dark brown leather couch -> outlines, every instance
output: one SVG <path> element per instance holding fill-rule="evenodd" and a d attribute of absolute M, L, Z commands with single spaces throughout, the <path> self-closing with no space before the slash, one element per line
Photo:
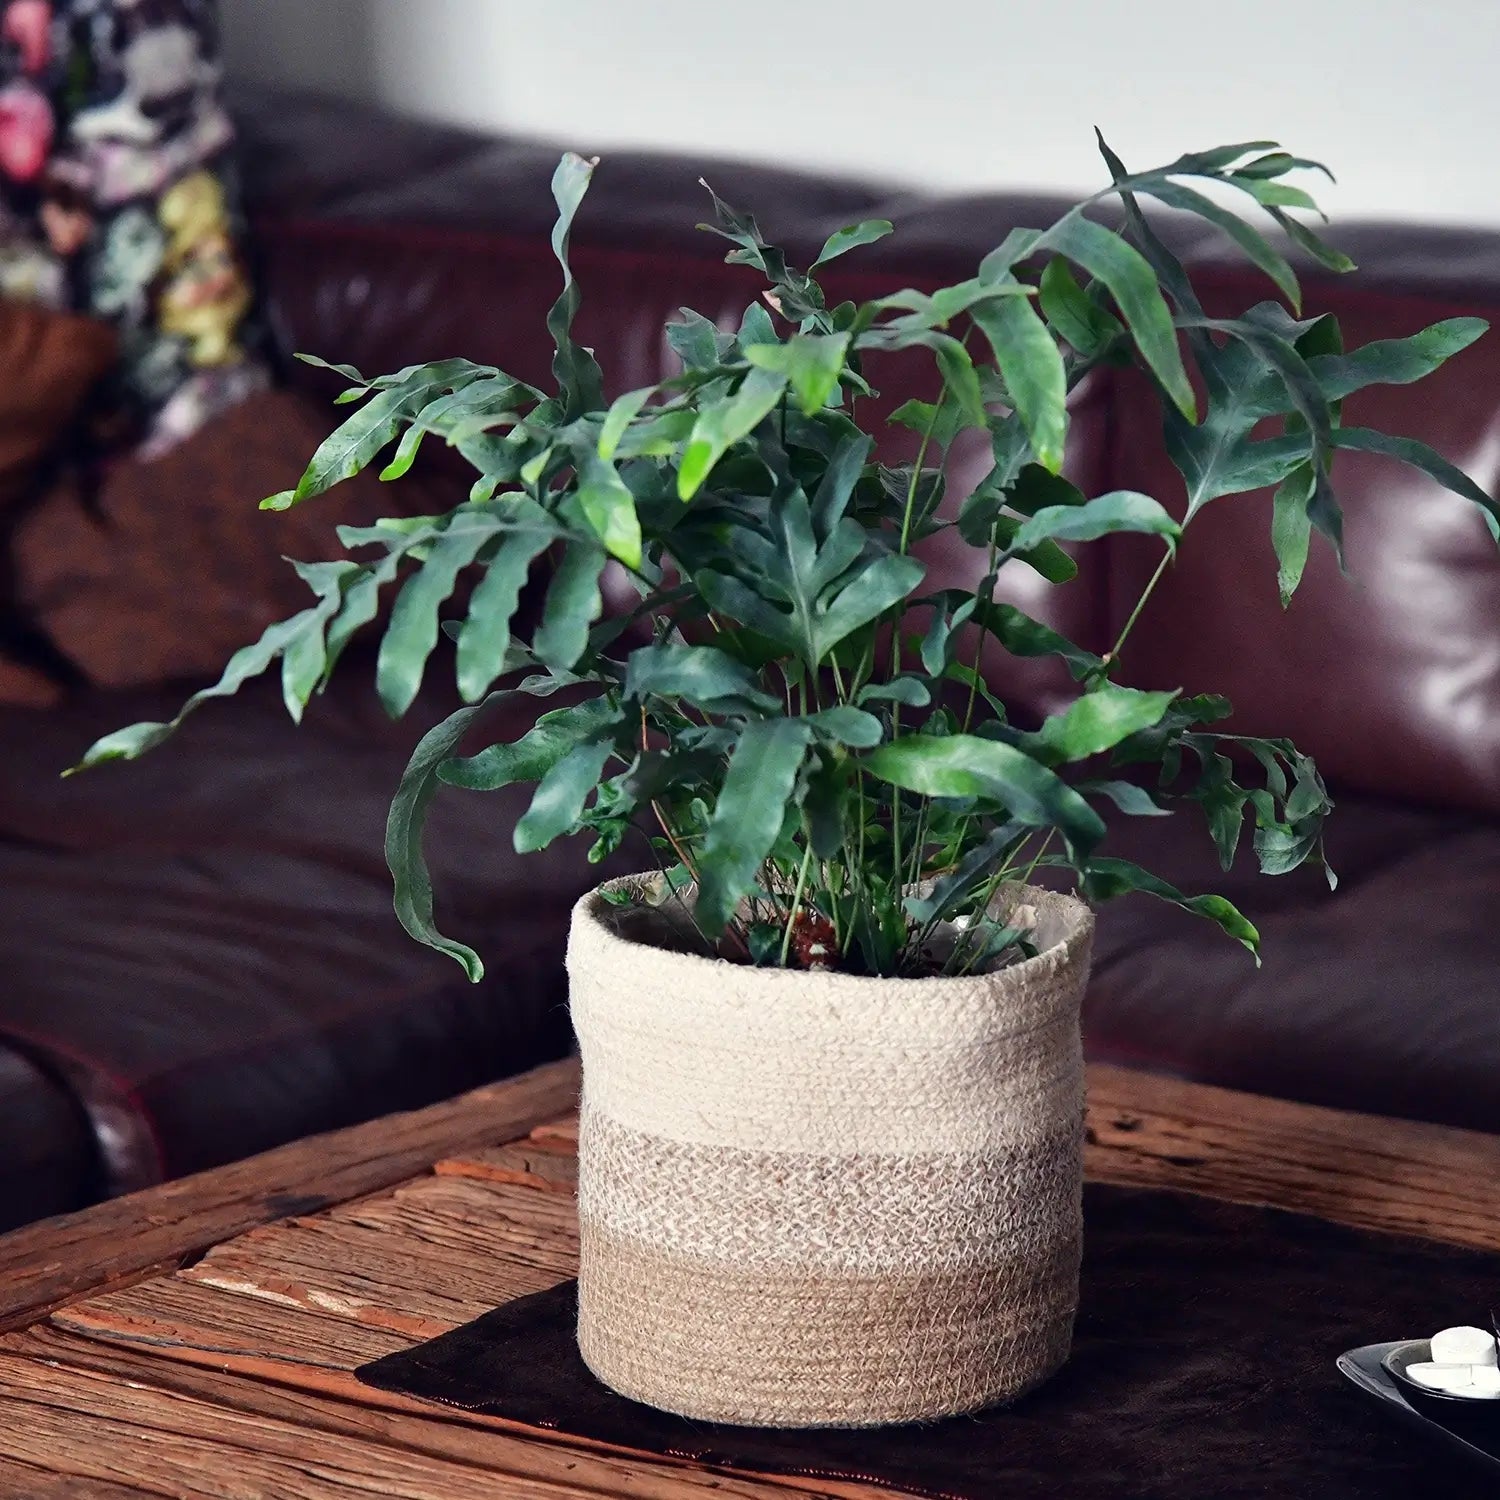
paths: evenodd
<path fill-rule="evenodd" d="M 457 1090 L 559 1053 L 569 1044 L 560 963 L 568 905 L 596 875 L 576 848 L 517 859 L 508 841 L 515 800 L 450 795 L 438 804 L 430 844 L 446 919 L 491 961 L 483 986 L 407 940 L 392 918 L 381 850 L 384 809 L 412 741 L 448 701 L 435 684 L 401 726 L 384 722 L 357 661 L 296 731 L 269 686 L 203 712 L 172 747 L 136 765 L 62 783 L 55 776 L 97 733 L 175 706 L 181 685 L 125 693 L 80 689 L 53 710 L 0 709 L 0 1226 Z M 1332 897 L 1315 869 L 1277 880 L 1216 868 L 1205 831 L 1187 818 L 1132 821 L 1112 846 L 1192 890 L 1222 890 L 1264 930 L 1264 969 L 1207 925 L 1141 897 L 1103 913 L 1086 1020 L 1092 1054 L 1302 1099 L 1500 1131 L 1500 933 L 1500 559 L 1475 516 L 1424 481 L 1354 455 L 1337 476 L 1348 519 L 1351 582 L 1320 556 L 1289 613 L 1277 604 L 1265 496 L 1216 501 L 1134 634 L 1126 662 L 1138 684 L 1227 692 L 1246 730 L 1289 733 L 1317 756 L 1339 796 L 1329 846 L 1343 883 Z M 242 99 L 246 179 L 265 294 L 279 351 L 309 350 L 375 371 L 457 352 L 545 381 L 549 360 L 541 314 L 556 292 L 547 184 L 556 148 L 410 124 L 316 101 Z M 580 325 L 619 390 L 659 378 L 668 359 L 660 327 L 678 306 L 735 315 L 758 288 L 692 225 L 704 215 L 700 173 L 796 252 L 860 217 L 890 217 L 899 231 L 827 278 L 840 297 L 959 279 L 1014 225 L 1046 223 L 1063 205 L 1031 197 L 935 197 L 742 165 L 619 152 L 605 159 L 575 232 L 574 263 L 586 293 Z M 1405 333 L 1445 315 L 1500 312 L 1500 234 L 1358 225 L 1333 236 L 1364 268 L 1346 283 L 1310 277 L 1311 308 L 1338 311 L 1355 339 Z M 1350 417 L 1424 436 L 1491 490 L 1500 487 L 1500 333 L 1418 388 L 1373 391 Z M 1070 468 L 1094 492 L 1128 485 L 1168 498 L 1180 493 L 1139 389 L 1114 376 L 1081 393 Z M 1092 548 L 1079 581 L 1023 600 L 1088 646 L 1108 645 L 1153 559 L 1127 542 Z M 1265 290 L 1204 236 L 1173 229 L 1213 305 L 1247 305 Z M 1043 712 L 1062 684 L 1034 664 L 1008 663 L 997 675 L 1021 712 Z M 878 373 L 886 403 L 925 393 L 899 364 Z M 329 394 L 318 372 L 285 362 L 282 377 L 312 403 Z M 287 453 L 288 481 L 307 454 Z"/>

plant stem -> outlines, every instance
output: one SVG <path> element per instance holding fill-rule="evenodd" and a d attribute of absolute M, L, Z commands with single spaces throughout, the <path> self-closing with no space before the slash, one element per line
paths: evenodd
<path fill-rule="evenodd" d="M 918 807 L 916 826 L 911 853 L 909 878 L 906 883 L 915 886 L 919 882 L 927 837 L 928 803 L 924 800 Z"/>
<path fill-rule="evenodd" d="M 902 801 L 901 788 L 892 785 L 890 789 L 892 817 L 892 883 L 896 898 L 899 902 L 903 876 L 903 861 L 901 831 Z"/>
<path fill-rule="evenodd" d="M 784 932 L 780 952 L 779 963 L 782 968 L 786 967 L 792 936 L 801 902 L 812 857 L 812 850 L 810 842 L 805 849 Z"/>
<path fill-rule="evenodd" d="M 1029 881 L 1042 857 L 1050 844 L 1056 830 L 1049 829 L 1020 879 L 1023 884 Z"/>
<path fill-rule="evenodd" d="M 697 920 L 695 911 L 687 902 L 680 887 L 673 884 L 654 843 L 644 829 L 636 825 L 639 831 L 645 838 L 652 856 L 672 897 L 682 909 L 694 931 L 703 943 L 706 951 L 711 957 L 717 956 L 717 950 L 714 943 L 702 929 Z"/>
<path fill-rule="evenodd" d="M 1103 659 L 1099 670 L 1100 675 L 1107 675 L 1109 669 L 1118 658 L 1125 642 L 1174 556 L 1173 548 L 1168 547 L 1125 623 L 1113 646 Z"/>
<path fill-rule="evenodd" d="M 661 829 L 677 856 L 678 860 L 697 883 L 698 878 L 697 872 L 671 827 L 660 802 L 653 800 L 650 805 Z M 646 710 L 643 705 L 640 714 L 640 743 L 643 751 L 649 748 L 649 730 Z"/>
<path fill-rule="evenodd" d="M 836 951 L 842 954 L 844 950 L 843 932 L 840 921 L 840 905 L 834 893 L 829 864 L 823 863 L 821 869 L 823 887 L 828 896 L 828 910 L 834 929 Z M 845 866 L 835 865 L 831 868 L 847 874 Z"/>
<path fill-rule="evenodd" d="M 985 650 L 990 632 L 982 620 L 978 623 L 979 639 L 973 666 L 974 676 L 970 681 L 963 723 L 963 733 L 969 732 L 976 703 L 979 682 L 982 675 Z M 984 594 L 983 604 L 987 607 L 993 603 L 994 588 L 997 581 L 997 566 L 998 546 L 992 532 L 985 577 L 983 582 Z"/>
<path fill-rule="evenodd" d="M 671 845 L 679 861 L 697 883 L 699 877 L 694 867 L 670 826 L 660 803 L 653 800 L 651 806 L 663 833 Z"/>
<path fill-rule="evenodd" d="M 976 941 L 983 932 L 989 906 L 1000 883 L 1008 872 L 1001 870 L 991 877 L 977 906 L 976 915 L 967 929 L 960 933 L 944 971 L 961 976 L 971 968 L 981 949 Z M 965 954 L 966 947 L 968 951 L 962 964 L 958 963 L 960 956 Z"/>
<path fill-rule="evenodd" d="M 864 872 L 865 868 L 867 813 L 867 802 L 864 773 L 862 769 L 857 772 L 858 824 L 857 855 L 853 864 L 848 867 L 851 899 L 851 922 L 847 937 L 852 946 L 863 911 L 865 892 Z"/>
<path fill-rule="evenodd" d="M 912 517 L 923 471 L 923 465 L 947 392 L 946 383 L 939 394 L 922 435 L 914 461 L 904 509 L 899 551 L 904 556 L 908 550 Z M 901 828 L 901 791 L 893 787 L 891 791 L 892 813 L 892 879 L 898 894 L 903 880 L 903 866 Z M 899 675 L 901 662 L 901 620 L 899 616 L 892 623 L 891 679 Z M 892 740 L 900 737 L 900 703 L 894 702 L 892 708 Z"/>
<path fill-rule="evenodd" d="M 933 406 L 932 414 L 922 435 L 914 462 L 906 499 L 900 541 L 900 554 L 905 555 L 909 547 L 910 530 L 916 496 L 919 489 L 926 454 L 931 442 L 939 415 L 947 396 L 946 383 Z"/>
<path fill-rule="evenodd" d="M 978 920 L 961 936 L 948 963 L 953 963 L 964 949 L 966 939 L 973 948 L 972 935 L 980 930 L 979 922 L 988 916 L 989 905 L 1002 882 L 1016 878 L 1015 866 L 1006 861 L 990 879 L 980 900 L 976 905 Z M 1048 829 L 1026 868 L 1019 876 L 1019 883 L 1024 884 L 1028 882 L 1052 840 L 1055 830 Z M 966 973 L 978 955 L 978 949 L 974 949 L 963 966 L 955 972 Z"/>

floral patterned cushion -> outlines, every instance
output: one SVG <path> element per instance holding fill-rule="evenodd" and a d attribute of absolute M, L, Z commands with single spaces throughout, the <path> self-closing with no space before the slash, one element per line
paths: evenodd
<path fill-rule="evenodd" d="M 132 416 L 144 456 L 156 456 L 196 429 L 207 417 L 265 384 L 265 370 L 255 357 L 253 295 L 245 267 L 232 157 L 233 127 L 220 101 L 216 19 L 212 0 L 0 0 L 0 294 L 90 312 L 114 322 L 122 337 L 118 393 Z"/>

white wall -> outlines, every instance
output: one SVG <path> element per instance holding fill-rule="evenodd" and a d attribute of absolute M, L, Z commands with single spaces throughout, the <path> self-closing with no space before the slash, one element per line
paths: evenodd
<path fill-rule="evenodd" d="M 240 75 L 377 99 L 435 119 L 545 136 L 585 149 L 640 144 L 871 173 L 935 187 L 1010 186 L 1085 188 L 1101 181 L 1091 133 L 1095 123 L 1132 166 L 1156 165 L 1185 149 L 1266 135 L 1332 165 L 1341 182 L 1320 195 L 1336 217 L 1378 216 L 1500 224 L 1500 0 L 881 0 L 643 0 L 250 0 L 222 0 L 229 66 Z"/>

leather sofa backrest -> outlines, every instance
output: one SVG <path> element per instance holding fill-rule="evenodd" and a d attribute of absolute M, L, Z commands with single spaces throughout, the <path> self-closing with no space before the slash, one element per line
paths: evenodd
<path fill-rule="evenodd" d="M 1500 811 L 1500 553 L 1476 507 L 1391 459 L 1345 451 L 1335 460 L 1334 488 L 1345 514 L 1347 577 L 1341 575 L 1331 548 L 1316 535 L 1304 581 L 1286 611 L 1280 606 L 1270 537 L 1270 492 L 1214 500 L 1196 519 L 1175 564 L 1143 613 L 1123 656 L 1124 678 L 1134 683 L 1224 693 L 1238 710 L 1231 726 L 1244 732 L 1288 736 L 1312 755 L 1335 785 L 1487 812 Z M 1500 331 L 1470 347 L 1417 387 L 1368 388 L 1345 401 L 1343 421 L 1427 441 L 1492 494 L 1500 492 Z M 1307 313 L 1335 312 L 1350 345 L 1409 334 L 1443 317 L 1500 314 L 1500 296 L 1382 292 L 1351 278 L 1312 286 Z M 1148 394 L 1137 380 L 1122 379 L 1115 394 L 1114 482 L 1181 506 L 1183 483 L 1165 456 Z M 1119 617 L 1136 597 L 1160 554 L 1122 537 L 1110 549 L 1109 614 Z M 1206 302 L 1242 308 L 1260 293 L 1246 276 L 1218 274 L 1204 279 Z"/>
<path fill-rule="evenodd" d="M 1347 519 L 1349 580 L 1319 544 L 1291 610 L 1280 610 L 1269 538 L 1269 495 L 1234 496 L 1209 505 L 1129 642 L 1124 675 L 1140 685 L 1223 691 L 1237 704 L 1236 728 L 1291 735 L 1337 784 L 1477 810 L 1500 811 L 1500 555 L 1471 507 L 1389 461 L 1344 454 L 1335 475 Z M 459 352 L 544 382 L 551 360 L 542 317 L 557 291 L 548 182 L 558 148 L 394 121 L 348 107 L 266 98 L 240 101 L 248 184 L 266 294 L 280 344 L 380 371 Z M 701 174 L 728 200 L 757 212 L 768 235 L 807 260 L 832 230 L 867 216 L 893 219 L 898 233 L 829 272 L 830 295 L 859 297 L 962 279 L 1012 226 L 1050 223 L 1066 200 L 1017 195 L 937 197 L 777 170 L 634 152 L 611 154 L 578 218 L 572 259 L 585 294 L 578 335 L 602 351 L 611 385 L 627 390 L 672 369 L 660 329 L 681 305 L 732 323 L 760 288 L 754 272 L 722 264 L 723 243 L 690 227 L 707 214 Z M 1500 234 L 1358 225 L 1333 238 L 1363 263 L 1357 278 L 1309 277 L 1309 312 L 1337 311 L 1350 342 L 1408 333 L 1443 316 L 1500 310 Z M 1500 332 L 1416 388 L 1382 388 L 1351 399 L 1345 418 L 1424 438 L 1492 491 L 1500 487 Z M 1076 403 L 1069 470 L 1089 492 L 1136 487 L 1171 503 L 1182 494 L 1144 387 L 1127 376 L 1094 383 Z M 1006 570 L 1003 594 L 1094 650 L 1111 643 L 1159 553 L 1126 537 L 1084 549 L 1079 579 L 1052 589 L 1018 565 Z M 1173 225 L 1174 242 L 1213 308 L 1238 311 L 1270 293 L 1207 232 Z M 1068 685 L 1056 664 L 1009 659 L 991 644 L 984 671 L 1024 717 L 1046 712 Z M 876 373 L 886 410 L 911 396 L 930 398 L 930 365 L 919 360 Z M 929 553 L 932 586 L 973 581 L 981 560 L 941 540 Z M 983 452 L 965 451 L 954 460 L 954 497 L 988 467 Z M 318 387 L 325 376 L 289 365 L 291 377 Z M 885 456 L 911 456 L 898 429 Z"/>

